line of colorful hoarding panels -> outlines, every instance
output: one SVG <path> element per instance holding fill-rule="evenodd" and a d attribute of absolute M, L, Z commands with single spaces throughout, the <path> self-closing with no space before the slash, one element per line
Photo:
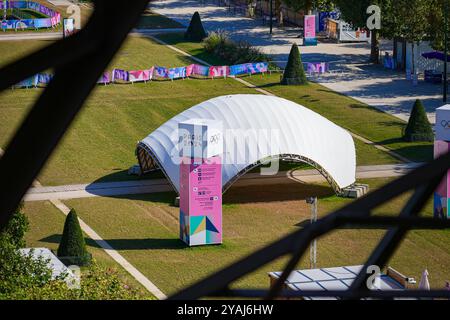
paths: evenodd
<path fill-rule="evenodd" d="M 182 67 L 169 68 L 156 66 L 143 70 L 138 70 L 128 71 L 120 69 L 115 69 L 111 72 L 104 72 L 98 82 L 100 84 L 105 84 L 117 82 L 145 82 L 154 79 L 178 79 L 185 78 L 197 75 L 211 78 L 255 74 L 268 72 L 268 63 L 264 62 L 248 63 L 230 66 L 205 66 L 197 64 L 193 64 Z M 22 81 L 15 85 L 14 88 L 21 88 L 36 87 L 41 84 L 45 85 L 49 83 L 54 75 L 47 73 L 41 73 Z"/>
<path fill-rule="evenodd" d="M 9 9 L 26 9 L 33 10 L 49 17 L 47 18 L 28 19 L 12 20 L 2 20 L 1 24 L 1 28 L 4 30 L 10 29 L 47 28 L 55 26 L 61 22 L 61 14 L 41 4 L 35 2 L 21 1 L 0 1 L 0 10 Z"/>

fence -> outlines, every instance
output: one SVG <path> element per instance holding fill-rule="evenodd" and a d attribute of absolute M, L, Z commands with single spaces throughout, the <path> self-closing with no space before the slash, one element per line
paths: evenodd
<path fill-rule="evenodd" d="M 40 13 L 47 16 L 49 18 L 18 19 L 1 20 L 1 27 L 3 31 L 8 30 L 27 29 L 32 28 L 30 29 L 46 28 L 53 27 L 61 22 L 61 14 L 45 6 L 35 2 L 27 1 L 9 1 L 4 3 L 0 1 L 0 10 L 4 10 L 7 9 L 12 10 L 20 17 L 26 17 L 22 15 L 17 13 L 17 11 L 25 9 L 32 10 Z"/>

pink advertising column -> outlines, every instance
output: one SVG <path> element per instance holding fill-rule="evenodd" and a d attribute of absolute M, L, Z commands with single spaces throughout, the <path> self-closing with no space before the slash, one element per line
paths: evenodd
<path fill-rule="evenodd" d="M 436 140 L 434 146 L 434 156 L 436 158 L 450 152 L 450 105 L 446 105 L 436 110 Z M 450 219 L 450 214 L 449 210 L 450 204 L 450 170 L 449 170 L 436 191 L 434 195 L 434 217 L 444 219 Z"/>
<path fill-rule="evenodd" d="M 314 15 L 305 15 L 304 20 L 304 45 L 307 46 L 316 46 L 317 44 L 316 31 L 316 16 Z"/>
<path fill-rule="evenodd" d="M 190 246 L 217 244 L 222 244 L 222 163 L 223 141 L 222 126 L 220 122 L 211 120 L 195 119 L 179 124 L 180 155 L 181 159 L 180 170 L 180 239 Z"/>

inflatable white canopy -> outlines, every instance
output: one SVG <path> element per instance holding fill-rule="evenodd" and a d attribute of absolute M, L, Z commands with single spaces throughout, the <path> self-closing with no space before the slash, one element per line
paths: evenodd
<path fill-rule="evenodd" d="M 223 175 L 223 191 L 246 172 L 270 158 L 275 159 L 279 158 L 310 163 L 323 174 L 337 192 L 355 183 L 356 162 L 355 147 L 352 137 L 347 131 L 313 111 L 288 100 L 273 96 L 241 94 L 217 97 L 194 106 L 172 118 L 137 144 L 136 153 L 143 173 L 159 167 L 167 177 L 177 192 L 179 192 L 179 174 L 178 123 L 194 119 L 210 119 L 222 122 L 224 134 Z"/>

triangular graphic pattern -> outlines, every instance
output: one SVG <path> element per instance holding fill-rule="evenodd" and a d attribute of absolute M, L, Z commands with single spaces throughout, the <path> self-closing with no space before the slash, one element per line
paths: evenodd
<path fill-rule="evenodd" d="M 207 216 L 206 219 L 206 230 L 209 231 L 217 233 L 219 233 L 219 232 L 212 222 L 210 220 Z"/>
<path fill-rule="evenodd" d="M 190 219 L 190 235 L 192 235 L 200 232 L 205 230 L 206 228 L 206 221 L 205 216 L 191 216 Z"/>

